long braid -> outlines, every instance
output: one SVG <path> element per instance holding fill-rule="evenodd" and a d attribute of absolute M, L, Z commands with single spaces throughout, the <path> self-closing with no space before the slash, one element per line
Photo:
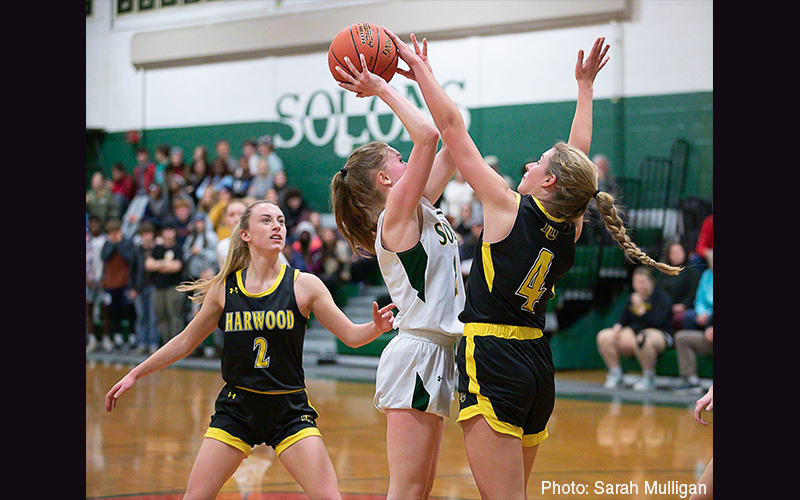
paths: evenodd
<path fill-rule="evenodd" d="M 683 267 L 675 267 L 656 261 L 639 248 L 635 243 L 633 243 L 628 235 L 623 220 L 619 217 L 614 197 L 610 194 L 605 192 L 598 192 L 595 197 L 597 202 L 597 207 L 608 231 L 623 250 L 628 258 L 635 260 L 652 267 L 663 273 L 670 275 L 677 275 L 682 271 Z"/>

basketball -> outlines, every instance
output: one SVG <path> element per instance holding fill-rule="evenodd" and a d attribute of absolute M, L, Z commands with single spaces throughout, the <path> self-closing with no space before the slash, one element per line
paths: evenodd
<path fill-rule="evenodd" d="M 384 30 L 373 24 L 367 23 L 355 23 L 341 30 L 334 38 L 330 45 L 328 52 L 328 60 L 330 72 L 337 81 L 344 81 L 341 76 L 335 69 L 337 65 L 346 71 L 350 71 L 343 58 L 348 57 L 354 66 L 361 72 L 361 65 L 358 53 L 363 54 L 369 71 L 381 77 L 388 82 L 393 78 L 397 68 L 397 51 L 393 42 Z"/>

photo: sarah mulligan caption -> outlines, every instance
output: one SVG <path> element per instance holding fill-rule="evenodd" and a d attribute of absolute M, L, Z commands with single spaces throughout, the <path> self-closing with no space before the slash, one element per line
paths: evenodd
<path fill-rule="evenodd" d="M 595 496 L 609 494 L 622 495 L 629 494 L 637 496 L 640 492 L 649 495 L 673 495 L 679 498 L 686 498 L 693 494 L 701 494 L 706 493 L 706 485 L 702 484 L 681 483 L 677 481 L 645 481 L 643 486 L 632 481 L 625 483 L 609 483 L 602 481 L 596 481 L 592 484 L 588 483 L 577 483 L 573 481 L 569 483 L 560 483 L 544 480 L 541 484 L 541 493 L 552 495 L 591 495 Z"/>

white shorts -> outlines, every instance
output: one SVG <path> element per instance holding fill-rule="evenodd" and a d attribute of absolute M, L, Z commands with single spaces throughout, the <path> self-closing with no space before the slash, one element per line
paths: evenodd
<path fill-rule="evenodd" d="M 374 406 L 382 412 L 387 409 L 414 409 L 438 415 L 445 419 L 449 419 L 451 403 L 454 399 L 454 392 L 456 375 L 455 356 L 455 343 L 458 338 L 433 332 L 417 331 L 400 331 L 383 350 L 380 358 L 376 376 L 376 390 L 374 398 Z"/>

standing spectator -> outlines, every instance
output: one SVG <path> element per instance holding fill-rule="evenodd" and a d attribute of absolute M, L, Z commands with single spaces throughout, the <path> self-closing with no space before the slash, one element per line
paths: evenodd
<path fill-rule="evenodd" d="M 135 187 L 133 179 L 131 175 L 127 173 L 124 165 L 120 162 L 116 162 L 111 169 L 111 187 L 112 197 L 116 206 L 116 210 L 118 214 L 124 214 L 126 211 L 135 194 Z"/>
<path fill-rule="evenodd" d="M 230 142 L 224 139 L 222 139 L 217 141 L 215 148 L 216 154 L 216 159 L 220 159 L 225 168 L 229 172 L 234 172 L 237 166 L 237 160 L 230 155 Z"/>
<path fill-rule="evenodd" d="M 192 280 L 200 279 L 203 271 L 209 269 L 213 271 L 212 276 L 219 270 L 217 252 L 218 237 L 209 224 L 205 215 L 201 213 L 197 213 L 192 216 L 192 220 L 190 226 L 190 232 L 183 245 L 184 257 L 188 278 Z"/>
<path fill-rule="evenodd" d="M 650 267 L 640 266 L 634 269 L 632 276 L 633 291 L 630 295 L 627 306 L 617 323 L 612 327 L 601 330 L 597 336 L 597 344 L 600 355 L 609 371 L 604 387 L 610 389 L 618 387 L 622 381 L 621 356 L 635 356 L 642 370 L 642 378 L 634 384 L 633 389 L 639 391 L 648 391 L 656 387 L 654 382 L 657 358 L 667 347 L 671 347 L 673 342 L 670 332 L 670 309 L 672 302 L 666 292 L 656 288 Z"/>
<path fill-rule="evenodd" d="M 284 171 L 284 165 L 282 160 L 274 150 L 274 147 L 272 137 L 268 135 L 265 135 L 258 138 L 257 145 L 257 152 L 260 157 L 267 159 L 270 171 L 274 174 L 279 171 Z"/>
<path fill-rule="evenodd" d="M 86 210 L 89 215 L 97 217 L 103 226 L 108 220 L 119 217 L 119 212 L 114 202 L 110 187 L 110 183 L 101 172 L 96 172 L 91 175 L 90 188 L 86 194 Z"/>
<path fill-rule="evenodd" d="M 247 207 L 246 203 L 243 200 L 234 198 L 229 201 L 225 208 L 224 212 L 223 223 L 217 228 L 216 232 L 219 239 L 217 246 L 218 263 L 220 267 L 225 261 L 230 243 L 230 239 L 232 231 L 238 224 L 242 213 Z"/>
<path fill-rule="evenodd" d="M 129 332 L 127 342 L 123 335 L 123 320 L 130 320 L 129 305 L 126 295 L 130 270 L 130 264 L 133 259 L 134 247 L 130 240 L 123 238 L 120 220 L 111 218 L 105 225 L 107 239 L 102 249 L 103 271 L 102 285 L 104 293 L 103 305 L 105 310 L 103 325 L 104 325 L 104 337 L 112 337 L 116 347 L 120 349 L 127 347 L 134 348 L 136 344 L 136 337 L 133 332 Z"/>
<path fill-rule="evenodd" d="M 155 228 L 150 222 L 144 221 L 138 226 L 139 243 L 135 245 L 131 264 L 128 291 L 128 298 L 133 301 L 136 313 L 135 329 L 137 340 L 136 354 L 142 354 L 146 352 L 151 354 L 159 348 L 161 343 L 154 306 L 154 286 L 151 272 L 145 270 L 145 261 L 151 257 L 156 244 L 155 239 Z"/>
<path fill-rule="evenodd" d="M 603 191 L 615 194 L 617 193 L 617 184 L 614 176 L 610 168 L 610 162 L 606 155 L 601 154 L 597 154 L 591 159 L 597 168 L 598 174 L 598 188 Z"/>
<path fill-rule="evenodd" d="M 273 179 L 270 172 L 268 163 L 265 158 L 259 158 L 257 169 L 255 176 L 251 180 L 247 190 L 247 195 L 256 199 L 260 200 L 265 198 L 267 191 L 273 187 Z"/>
<path fill-rule="evenodd" d="M 161 334 L 163 343 L 167 342 L 184 328 L 186 324 L 186 317 L 184 313 L 184 308 L 186 297 L 184 293 L 179 292 L 175 289 L 183 280 L 184 263 L 183 258 L 183 249 L 177 244 L 175 227 L 167 223 L 161 230 L 161 242 L 156 245 L 150 257 L 145 260 L 145 269 L 153 273 L 155 314 L 157 318 L 158 329 Z"/>
<path fill-rule="evenodd" d="M 86 319 L 87 341 L 86 352 L 93 352 L 98 346 L 96 328 L 96 322 L 103 294 L 101 283 L 103 268 L 103 263 L 101 255 L 107 236 L 102 230 L 103 226 L 98 216 L 89 215 L 88 220 L 88 226 L 86 236 Z M 113 346 L 108 338 L 105 344 L 109 349 Z"/>
<path fill-rule="evenodd" d="M 693 266 L 687 266 L 687 253 L 681 242 L 677 240 L 667 242 L 663 254 L 668 264 L 677 267 L 685 267 L 679 275 L 668 275 L 660 273 L 656 276 L 655 287 L 663 290 L 672 298 L 671 314 L 673 331 L 681 329 L 685 312 L 693 306 L 696 290 L 701 276 Z"/>

